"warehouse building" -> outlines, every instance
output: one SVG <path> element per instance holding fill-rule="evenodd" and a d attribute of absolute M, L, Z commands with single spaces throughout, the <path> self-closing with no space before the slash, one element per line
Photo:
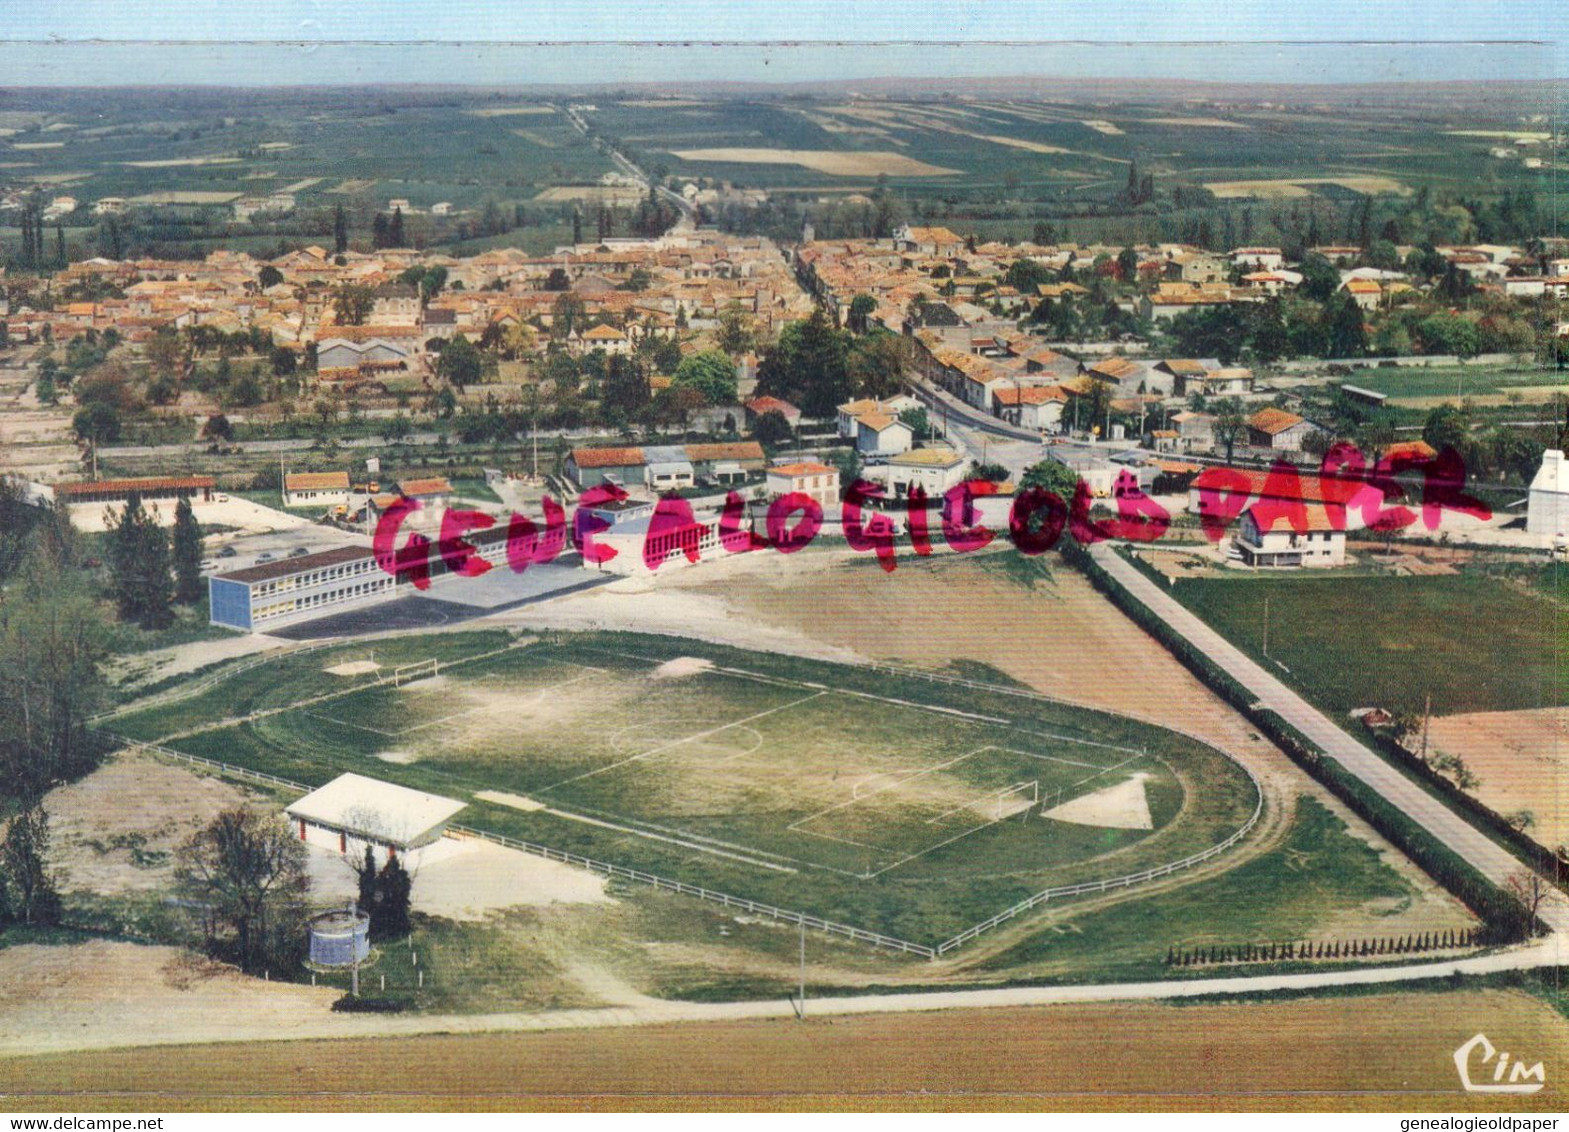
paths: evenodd
<path fill-rule="evenodd" d="M 143 501 L 172 500 L 187 497 L 211 500 L 216 481 L 210 476 L 185 476 L 181 477 L 151 477 L 60 483 L 53 485 L 54 499 L 69 504 L 92 503 L 125 503 L 132 493 L 139 494 Z"/>

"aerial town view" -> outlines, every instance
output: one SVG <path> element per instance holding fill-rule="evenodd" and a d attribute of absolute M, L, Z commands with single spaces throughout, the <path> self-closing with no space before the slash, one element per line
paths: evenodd
<path fill-rule="evenodd" d="M 1569 1066 L 1569 162 L 1555 44 L 1304 46 L 1288 68 L 1257 46 L 812 48 L 680 47 L 239 46 L 145 43 L 95 2 L 107 39 L 80 17 L 0 45 L 0 1107 L 15 1113 L 367 1109 L 1348 1109 L 1493 1113 L 1562 1110 Z"/>

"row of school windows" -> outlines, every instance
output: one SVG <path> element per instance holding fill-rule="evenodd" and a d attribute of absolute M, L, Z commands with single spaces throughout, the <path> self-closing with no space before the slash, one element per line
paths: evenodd
<path fill-rule="evenodd" d="M 362 576 L 377 568 L 370 557 L 340 566 L 327 568 L 309 573 L 263 583 L 253 591 L 258 596 L 265 596 L 351 576 Z"/>
<path fill-rule="evenodd" d="M 393 580 L 389 577 L 383 580 L 374 580 L 345 587 L 323 593 L 306 595 L 300 598 L 286 600 L 255 608 L 253 618 L 258 621 L 324 605 L 336 603 L 371 594 L 385 592 L 391 588 Z"/>

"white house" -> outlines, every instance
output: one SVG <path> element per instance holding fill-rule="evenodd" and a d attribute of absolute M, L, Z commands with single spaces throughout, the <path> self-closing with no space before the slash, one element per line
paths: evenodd
<path fill-rule="evenodd" d="M 840 496 L 840 473 L 835 467 L 816 462 L 802 462 L 769 467 L 766 473 L 766 489 L 769 496 L 774 498 L 793 493 L 803 494 L 812 498 L 827 511 L 838 504 Z"/>
<path fill-rule="evenodd" d="M 285 507 L 306 507 L 348 505 L 351 488 L 348 471 L 316 473 L 289 473 L 284 477 L 283 494 Z"/>
<path fill-rule="evenodd" d="M 1556 539 L 1569 539 L 1569 461 L 1562 450 L 1549 449 L 1543 453 L 1543 461 L 1530 486 L 1526 528 L 1529 533 L 1552 536 Z"/>
<path fill-rule="evenodd" d="M 913 445 L 913 430 L 896 416 L 880 412 L 865 413 L 857 418 L 856 447 L 864 455 L 892 455 L 908 451 Z"/>
<path fill-rule="evenodd" d="M 1297 567 L 1331 567 L 1345 564 L 1346 535 L 1344 530 L 1336 530 L 1323 506 L 1307 504 L 1305 530 L 1299 532 L 1283 514 L 1275 514 L 1267 524 L 1261 521 L 1256 508 L 1250 508 L 1244 512 L 1233 545 L 1244 563 L 1250 566 L 1274 568 Z"/>

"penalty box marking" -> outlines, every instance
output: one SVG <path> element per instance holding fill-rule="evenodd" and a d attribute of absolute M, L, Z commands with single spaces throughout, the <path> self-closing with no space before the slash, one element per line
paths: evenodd
<path fill-rule="evenodd" d="M 306 715 L 331 723 L 364 731 L 391 739 L 399 738 L 419 731 L 449 723 L 474 713 L 495 710 L 496 704 L 481 704 L 453 712 L 437 719 L 395 730 L 388 730 L 339 718 L 309 710 L 304 711 Z M 603 673 L 604 670 L 571 662 L 564 662 L 582 670 L 576 675 L 553 684 L 521 692 L 516 697 L 520 704 L 536 700 L 557 689 L 579 682 L 592 674 Z M 444 689 L 424 689 L 416 691 L 419 696 L 435 694 Z M 473 682 L 481 683 L 498 674 L 490 674 Z M 359 691 L 369 691 L 386 685 L 375 685 Z"/>

